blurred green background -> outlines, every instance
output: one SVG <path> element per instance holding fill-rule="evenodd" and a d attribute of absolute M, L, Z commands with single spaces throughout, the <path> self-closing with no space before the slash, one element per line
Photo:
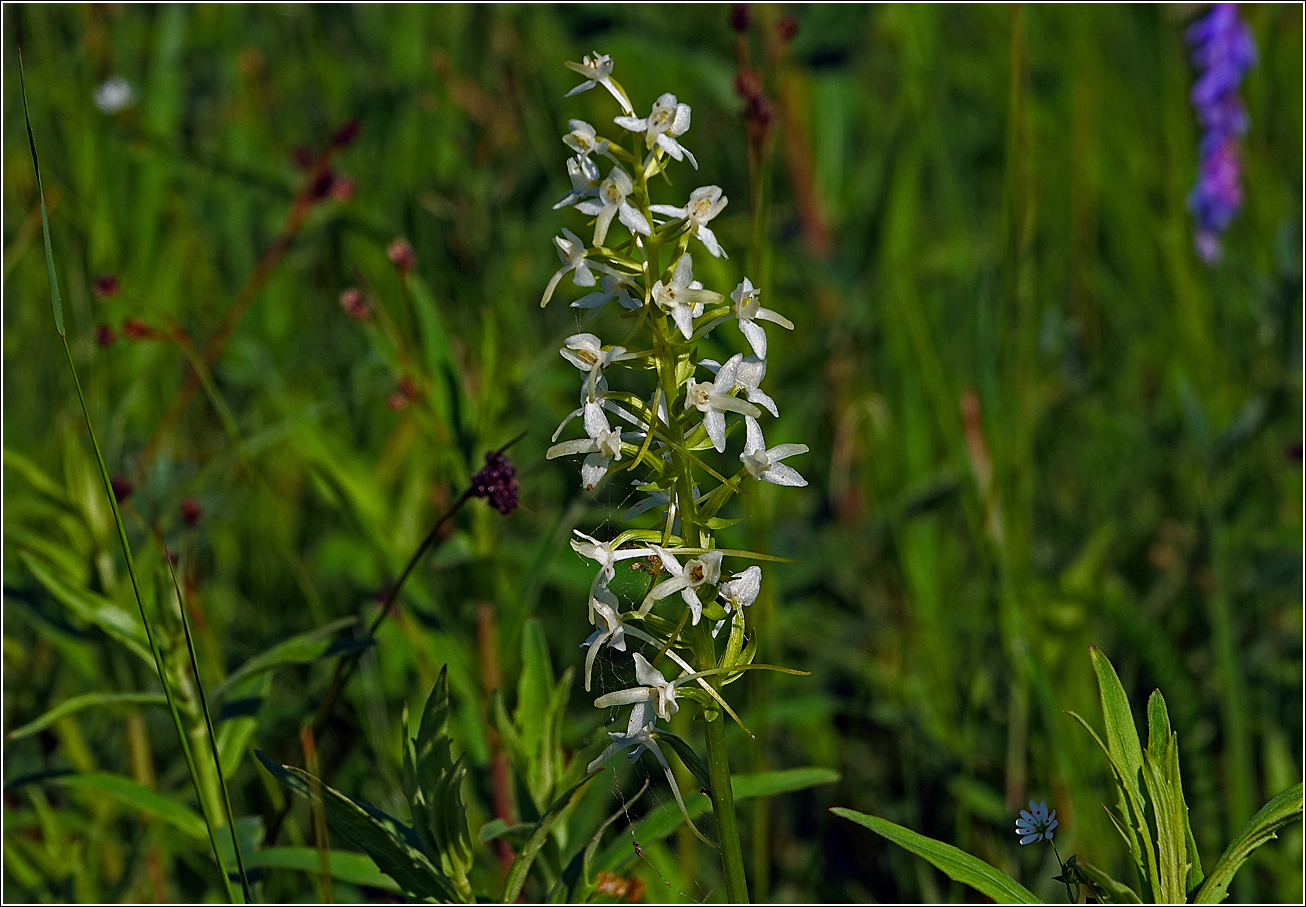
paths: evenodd
<path fill-rule="evenodd" d="M 1197 133 L 1183 28 L 1197 7 L 815 6 L 754 9 L 751 42 L 776 111 L 767 304 L 797 323 L 791 336 L 772 331 L 768 388 L 782 411 L 767 439 L 807 442 L 807 490 L 756 488 L 725 540 L 802 560 L 768 568 L 759 659 L 812 672 L 730 687 L 758 741 L 731 736 L 736 769 L 830 766 L 839 782 L 740 807 L 754 897 L 781 900 L 974 900 L 975 893 L 825 809 L 836 804 L 883 816 L 981 855 L 1047 898 L 1060 898 L 1051 852 L 1015 843 L 1015 810 L 1032 797 L 1058 809 L 1060 848 L 1126 876 L 1126 856 L 1099 803 L 1115 801 L 1105 760 L 1063 709 L 1100 721 L 1086 647 L 1097 644 L 1114 662 L 1137 709 L 1156 686 L 1170 702 L 1197 841 L 1208 864 L 1263 801 L 1302 777 L 1302 16 L 1300 6 L 1243 6 L 1260 53 L 1242 88 L 1252 126 L 1243 144 L 1246 205 L 1227 234 L 1224 262 L 1207 269 L 1194 254 L 1186 195 L 1195 178 Z M 700 162 L 664 202 L 702 182 L 720 184 L 732 203 L 712 227 L 732 256 L 697 275 L 726 290 L 743 276 L 750 226 L 743 102 L 734 94 L 735 44 L 726 6 L 4 6 L 4 729 L 8 734 L 78 694 L 158 690 L 153 668 L 121 641 L 140 629 L 79 408 L 53 325 L 15 50 L 21 44 L 71 347 L 109 467 L 136 486 L 124 514 L 150 596 L 167 589 L 161 543 L 179 555 L 206 688 L 281 639 L 365 613 L 489 450 L 528 430 L 514 449 L 523 507 L 506 520 L 474 501 L 439 552 L 422 563 L 319 746 L 325 781 L 397 811 L 400 705 L 421 702 L 446 661 L 482 821 L 489 803 L 487 701 L 497 669 L 512 700 L 528 618 L 539 618 L 557 671 L 580 662 L 590 568 L 565 545 L 572 528 L 611 535 L 631 497 L 623 483 L 581 496 L 575 463 L 542 458 L 557 421 L 575 406 L 575 373 L 556 352 L 577 325 L 569 282 L 547 310 L 536 303 L 557 261 L 549 239 L 578 218 L 550 207 L 567 186 L 561 134 L 569 117 L 609 123 L 613 104 L 601 90 L 564 100 L 577 78 L 561 65 L 598 47 L 641 111 L 666 90 L 694 108 L 686 143 Z M 4 887 L 20 900 L 187 899 L 222 896 L 206 843 L 105 794 L 32 775 L 57 770 L 124 775 L 195 806 L 169 718 L 157 705 L 128 702 L 83 710 L 4 745 Z M 268 673 L 227 698 L 219 730 L 237 814 L 271 820 L 282 801 L 250 748 L 303 765 L 298 729 L 319 707 L 333 664 L 322 659 Z M 651 900 L 723 896 L 714 853 L 672 837 L 630 865 Z M 1301 828 L 1258 852 L 1233 895 L 1301 902 Z M 359 134 L 331 160 L 338 193 L 304 202 L 311 174 L 295 162 L 355 118 Z M 245 311 L 192 402 L 173 420 L 167 413 L 231 306 Z M 562 742 L 583 761 L 593 757 L 603 721 L 576 685 Z M 595 787 L 575 834 L 587 838 L 647 768 Z M 322 897 L 305 872 L 263 870 L 263 895 L 272 900 Z M 117 74 L 132 85 L 136 102 L 113 115 L 96 109 L 94 88 Z M 361 286 L 376 314 L 365 324 L 347 318 L 337 297 Z M 403 280 L 385 250 L 402 235 L 418 263 Z M 300 803 L 282 839 L 302 844 L 312 832 Z M 775 35 L 783 14 L 800 26 L 787 48 Z M 337 882 L 335 897 L 388 897 Z M 180 513 L 185 498 L 202 508 L 192 527 Z"/>

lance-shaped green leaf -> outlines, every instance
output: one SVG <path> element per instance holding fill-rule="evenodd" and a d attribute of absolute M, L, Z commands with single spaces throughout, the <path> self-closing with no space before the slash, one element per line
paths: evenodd
<path fill-rule="evenodd" d="M 381 870 L 395 880 L 406 893 L 416 897 L 456 900 L 457 896 L 451 883 L 430 861 L 420 848 L 416 836 L 411 828 L 371 806 L 362 804 L 319 782 L 303 770 L 274 762 L 261 753 L 255 753 L 264 767 L 283 784 L 303 797 L 312 798 L 310 783 L 320 789 L 324 812 L 331 827 L 352 844 L 367 853 Z"/>
<path fill-rule="evenodd" d="M 76 696 L 66 700 L 32 721 L 8 733 L 7 739 L 12 741 L 34 734 L 52 725 L 62 719 L 84 709 L 104 706 L 123 705 L 166 705 L 166 698 L 162 693 L 142 692 L 128 692 L 124 693 L 92 693 Z"/>
<path fill-rule="evenodd" d="M 1041 903 L 1030 891 L 1002 871 L 951 845 L 929 838 L 889 821 L 845 808 L 835 807 L 832 812 L 866 827 L 928 861 L 954 880 L 969 886 L 1000 903 Z"/>
<path fill-rule="evenodd" d="M 503 894 L 500 900 L 504 903 L 512 903 L 516 901 L 526 880 L 531 865 L 550 834 L 553 825 L 570 805 L 573 799 L 589 781 L 603 770 L 588 773 L 587 775 L 567 790 L 551 804 L 538 821 L 531 836 L 516 857 L 505 879 Z"/>
<path fill-rule="evenodd" d="M 333 639 L 337 632 L 357 620 L 353 617 L 346 617 L 288 638 L 246 661 L 213 689 L 211 695 L 216 699 L 223 698 L 241 681 L 284 665 L 307 663 L 332 654 Z"/>
<path fill-rule="evenodd" d="M 1148 702 L 1149 738 L 1145 756 L 1145 782 L 1154 813 L 1157 839 L 1160 899 L 1171 903 L 1184 901 L 1190 888 L 1191 867 L 1196 861 L 1201 872 L 1195 845 L 1190 850 L 1188 838 L 1191 834 L 1180 780 L 1177 735 L 1172 731 L 1164 699 L 1159 690 L 1154 690 Z"/>
<path fill-rule="evenodd" d="M 424 708 L 416 739 L 409 736 L 406 709 L 404 716 L 404 787 L 418 833 L 431 856 L 438 861 L 442 871 L 449 878 L 464 900 L 472 899 L 467 875 L 473 856 L 465 806 L 461 798 L 461 787 L 466 775 L 465 754 L 455 763 L 452 758 L 448 726 L 449 706 L 447 665 L 441 671 Z"/>
<path fill-rule="evenodd" d="M 603 822 L 581 851 L 577 852 L 564 868 L 549 897 L 550 902 L 580 903 L 587 902 L 593 893 L 595 882 L 591 870 L 594 857 L 605 831 L 619 818 L 629 816 L 629 809 L 650 786 L 651 779 L 646 777 L 640 789 L 628 800 L 623 800 L 622 805 Z"/>
<path fill-rule="evenodd" d="M 1298 783 L 1270 800 L 1243 828 L 1235 839 L 1228 846 L 1198 892 L 1195 901 L 1199 903 L 1218 903 L 1226 897 L 1228 887 L 1237 871 L 1256 848 L 1277 837 L 1277 831 L 1301 818 L 1303 814 L 1303 785 Z"/>

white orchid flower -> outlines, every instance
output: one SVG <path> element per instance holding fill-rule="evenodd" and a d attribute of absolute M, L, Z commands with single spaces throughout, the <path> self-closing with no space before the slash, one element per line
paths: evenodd
<path fill-rule="evenodd" d="M 641 212 L 632 205 L 628 199 L 634 188 L 632 180 L 620 166 L 614 166 L 605 180 L 598 186 L 597 199 L 588 199 L 576 205 L 578 211 L 597 218 L 593 240 L 595 246 L 603 246 L 612 220 L 615 215 L 634 234 L 651 235 L 651 229 L 647 220 Z"/>
<path fill-rule="evenodd" d="M 540 304 L 542 308 L 546 306 L 562 277 L 569 272 L 575 271 L 573 281 L 577 286 L 586 287 L 593 286 L 598 282 L 585 257 L 585 245 L 577 236 L 563 227 L 563 236 L 552 239 L 564 266 L 554 274 L 547 285 Z"/>
<path fill-rule="evenodd" d="M 723 609 L 729 613 L 735 610 L 740 610 L 752 604 L 759 595 L 762 572 L 759 566 L 754 565 L 749 567 L 741 573 L 722 583 L 719 591 L 724 600 Z"/>
<path fill-rule="evenodd" d="M 767 343 L 765 332 L 757 320 L 769 321 L 789 330 L 795 329 L 793 323 L 776 312 L 760 306 L 760 291 L 752 285 L 750 279 L 746 278 L 732 293 L 732 314 L 738 318 L 740 328 L 756 354 L 761 360 L 766 358 Z"/>
<path fill-rule="evenodd" d="M 624 93 L 611 77 L 613 62 L 610 56 L 594 51 L 592 55 L 585 55 L 581 64 L 566 62 L 567 67 L 584 77 L 586 81 L 569 91 L 565 96 L 569 97 L 588 90 L 599 84 L 603 85 L 628 114 L 633 114 L 633 108 Z"/>
<path fill-rule="evenodd" d="M 638 548 L 616 549 L 613 542 L 604 543 L 577 530 L 572 531 L 582 541 L 570 540 L 571 547 L 582 556 L 595 561 L 600 565 L 591 585 L 589 600 L 589 618 L 591 623 L 595 622 L 596 599 L 600 589 L 605 589 L 615 576 L 615 564 L 619 561 L 654 554 L 649 548 Z"/>
<path fill-rule="evenodd" d="M 747 470 L 755 479 L 783 486 L 802 487 L 809 484 L 797 471 L 778 461 L 791 456 L 808 452 L 809 448 L 804 444 L 786 443 L 767 449 L 760 426 L 754 418 L 745 416 L 746 434 L 744 451 L 739 458 Z"/>
<path fill-rule="evenodd" d="M 599 282 L 599 290 L 581 297 L 571 303 L 571 307 L 588 310 L 590 318 L 594 317 L 603 306 L 615 299 L 625 310 L 638 310 L 644 303 L 629 292 L 631 285 L 628 281 L 615 275 L 604 275 Z"/>
<path fill-rule="evenodd" d="M 608 732 L 611 741 L 602 753 L 587 766 L 587 772 L 594 772 L 620 751 L 634 747 L 627 760 L 633 764 L 645 750 L 652 752 L 662 767 L 683 815 L 689 825 L 693 826 L 673 773 L 665 757 L 656 742 L 656 725 L 657 717 L 646 702 L 634 704 L 625 733 Z"/>
<path fill-rule="evenodd" d="M 657 554 L 671 577 L 653 587 L 646 596 L 637 612 L 640 615 L 648 614 L 654 603 L 678 591 L 691 610 L 693 625 L 697 625 L 701 619 L 702 603 L 696 591 L 703 586 L 716 584 L 719 580 L 722 555 L 720 551 L 709 551 L 689 560 L 683 567 L 672 552 L 655 545 L 649 545 L 653 552 Z"/>
<path fill-rule="evenodd" d="M 674 94 L 664 93 L 654 103 L 650 115 L 645 118 L 637 118 L 632 115 L 614 118 L 615 123 L 633 132 L 645 132 L 646 148 L 651 150 L 656 145 L 677 161 L 687 158 L 696 170 L 698 165 L 694 156 L 677 141 L 677 137 L 685 133 L 690 126 L 692 112 L 688 104 L 678 103 Z"/>
<path fill-rule="evenodd" d="M 774 416 L 778 416 L 778 410 L 774 400 L 759 387 L 766 374 L 766 361 L 750 354 L 739 362 L 736 372 L 733 387 L 727 390 L 742 390 L 747 400 L 764 408 Z M 697 363 L 716 375 L 722 366 L 714 360 L 702 359 Z"/>
<path fill-rule="evenodd" d="M 553 206 L 554 211 L 595 196 L 601 177 L 597 163 L 587 157 L 568 158 L 567 166 L 571 189 L 560 198 Z"/>
<path fill-rule="evenodd" d="M 720 187 L 713 185 L 699 188 L 692 192 L 686 206 L 654 205 L 649 208 L 652 212 L 675 218 L 684 218 L 692 234 L 698 237 L 713 256 L 720 258 L 729 258 L 707 225 L 715 217 L 726 207 L 728 200 L 722 193 Z"/>
<path fill-rule="evenodd" d="M 599 650 L 605 644 L 619 651 L 626 651 L 625 630 L 616 596 L 605 586 L 600 586 L 596 591 L 596 597 L 591 597 L 591 609 L 597 617 L 598 628 L 582 645 L 588 648 L 585 664 L 585 689 L 588 693 L 591 689 L 592 668 Z"/>
<path fill-rule="evenodd" d="M 620 430 L 613 430 L 603 412 L 603 408 L 597 401 L 585 404 L 583 419 L 588 438 L 563 442 L 550 447 L 546 452 L 546 459 L 582 453 L 589 453 L 581 467 L 582 487 L 587 491 L 592 490 L 607 472 L 613 462 L 621 460 L 623 435 Z"/>
<path fill-rule="evenodd" d="M 603 349 L 600 338 L 590 333 L 579 333 L 567 337 L 560 351 L 562 356 L 586 374 L 586 385 L 590 399 L 594 400 L 597 380 L 612 363 L 634 358 L 634 354 L 627 354 L 624 347 L 614 346 Z"/>
<path fill-rule="evenodd" d="M 670 316 L 687 340 L 693 334 L 693 319 L 702 314 L 704 305 L 721 302 L 725 298 L 719 293 L 702 289 L 701 284 L 692 280 L 692 256 L 686 252 L 679 260 L 669 282 L 657 281 L 652 290 L 652 300 Z"/>
<path fill-rule="evenodd" d="M 595 700 L 595 706 L 599 708 L 645 702 L 652 702 L 656 716 L 666 721 L 680 709 L 676 699 L 676 688 L 678 681 L 667 681 L 660 671 L 652 666 L 640 653 L 634 653 L 634 661 L 638 686 L 606 694 Z M 695 679 L 692 675 L 686 675 L 684 680 Z"/>
<path fill-rule="evenodd" d="M 590 154 L 595 153 L 605 155 L 609 153 L 609 144 L 608 140 L 598 137 L 595 128 L 586 122 L 578 119 L 570 119 L 568 125 L 570 130 L 562 139 L 565 144 L 577 153 L 578 157 L 583 160 L 588 160 Z"/>
<path fill-rule="evenodd" d="M 722 453 L 725 448 L 725 412 L 730 411 L 756 418 L 762 411 L 753 404 L 729 395 L 735 385 L 737 372 L 743 356 L 737 354 L 719 368 L 714 383 L 694 381 L 692 377 L 687 380 L 686 388 L 685 409 L 696 408 L 703 413 L 703 424 L 717 451 Z"/>

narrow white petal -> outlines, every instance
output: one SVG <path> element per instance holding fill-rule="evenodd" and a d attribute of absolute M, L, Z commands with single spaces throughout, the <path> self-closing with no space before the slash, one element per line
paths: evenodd
<path fill-rule="evenodd" d="M 767 341 L 764 329 L 753 320 L 740 319 L 739 326 L 757 357 L 765 359 L 767 350 Z"/>
<path fill-rule="evenodd" d="M 793 487 L 805 487 L 808 483 L 796 470 L 784 464 L 774 464 L 761 476 L 762 480 L 779 485 Z"/>

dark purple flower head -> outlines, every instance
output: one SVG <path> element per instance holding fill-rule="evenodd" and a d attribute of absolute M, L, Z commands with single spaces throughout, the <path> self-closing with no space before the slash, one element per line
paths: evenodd
<path fill-rule="evenodd" d="M 1241 165 L 1236 140 L 1247 132 L 1249 121 L 1238 91 L 1241 80 L 1256 60 L 1255 45 L 1250 31 L 1240 18 L 1235 3 L 1217 4 L 1187 30 L 1187 39 L 1192 49 L 1192 58 L 1199 71 L 1190 98 L 1204 133 L 1199 142 L 1199 175 L 1187 201 L 1195 221 L 1195 240 L 1198 253 L 1209 265 L 1221 256 L 1220 234 L 1226 229 L 1242 205 Z"/>
<path fill-rule="evenodd" d="M 507 515 L 517 507 L 518 499 L 518 487 L 515 475 L 515 469 L 509 459 L 502 453 L 492 451 L 485 454 L 485 467 L 472 478 L 470 494 L 474 497 L 483 497 L 502 514 Z"/>

